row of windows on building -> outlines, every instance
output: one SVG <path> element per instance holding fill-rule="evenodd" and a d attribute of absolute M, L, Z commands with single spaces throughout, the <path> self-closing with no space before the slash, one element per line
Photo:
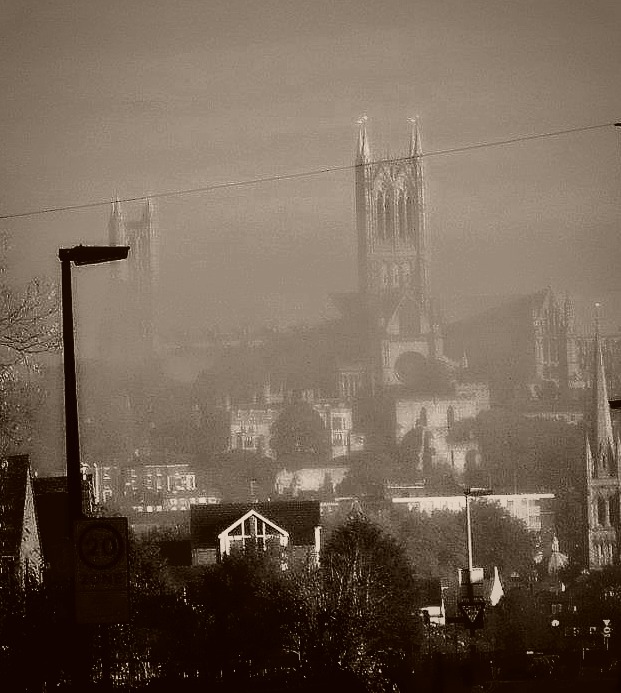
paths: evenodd
<path fill-rule="evenodd" d="M 341 373 L 339 377 L 339 396 L 343 399 L 348 400 L 356 398 L 361 389 L 361 375 L 358 373 Z"/>

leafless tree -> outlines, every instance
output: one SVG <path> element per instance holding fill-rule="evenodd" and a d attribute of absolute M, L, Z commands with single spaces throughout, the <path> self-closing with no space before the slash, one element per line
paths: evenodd
<path fill-rule="evenodd" d="M 39 367 L 39 358 L 43 353 L 56 350 L 60 343 L 57 288 L 49 281 L 39 278 L 32 279 L 22 288 L 15 288 L 7 277 L 7 265 L 8 243 L 5 235 L 0 240 L 0 454 L 22 445 L 28 437 L 29 422 L 33 409 L 43 394 L 35 382 Z"/>

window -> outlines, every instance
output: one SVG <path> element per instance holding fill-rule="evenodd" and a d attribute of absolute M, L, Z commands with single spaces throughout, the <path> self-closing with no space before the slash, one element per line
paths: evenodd
<path fill-rule="evenodd" d="M 414 231 L 415 227 L 415 223 L 414 202 L 411 197 L 408 197 L 406 201 L 407 225 L 407 229 L 408 235 L 412 235 Z"/>
<path fill-rule="evenodd" d="M 398 287 L 400 282 L 399 281 L 400 277 L 399 266 L 397 265 L 393 265 L 392 270 L 392 284 L 394 287 Z"/>
<path fill-rule="evenodd" d="M 429 426 L 428 425 L 428 420 L 427 411 L 425 407 L 424 406 L 421 410 L 419 417 L 419 422 L 420 426 L 425 427 Z"/>
<path fill-rule="evenodd" d="M 447 412 L 447 427 L 449 430 L 454 426 L 455 420 L 455 413 L 454 408 L 452 405 L 448 407 Z"/>
<path fill-rule="evenodd" d="M 409 263 L 404 263 L 401 269 L 402 284 L 405 286 L 409 286 L 410 282 L 411 272 Z"/>
<path fill-rule="evenodd" d="M 332 428 L 335 430 L 344 430 L 345 426 L 344 425 L 344 417 L 340 416 L 333 416 L 332 419 Z"/>
<path fill-rule="evenodd" d="M 401 192 L 398 197 L 398 205 L 397 210 L 398 218 L 399 234 L 402 239 L 405 239 L 407 236 L 407 223 L 405 205 L 405 193 Z"/>
<path fill-rule="evenodd" d="M 341 446 L 345 444 L 345 440 L 344 435 L 342 431 L 334 431 L 332 435 L 332 444 L 336 446 Z"/>
<path fill-rule="evenodd" d="M 388 287 L 389 283 L 389 273 L 388 268 L 386 264 L 383 264 L 381 270 L 381 276 L 382 286 L 384 287 Z"/>
<path fill-rule="evenodd" d="M 384 214 L 385 234 L 384 234 L 387 239 L 392 239 L 394 234 L 394 220 L 393 211 L 391 203 L 392 202 L 391 197 L 388 193 L 384 197 Z"/>
<path fill-rule="evenodd" d="M 380 239 L 383 239 L 385 236 L 385 222 L 384 199 L 384 195 L 380 192 L 377 196 L 376 201 L 377 223 L 377 234 Z"/>

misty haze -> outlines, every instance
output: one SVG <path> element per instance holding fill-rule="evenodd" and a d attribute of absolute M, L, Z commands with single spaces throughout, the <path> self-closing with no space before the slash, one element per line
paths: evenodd
<path fill-rule="evenodd" d="M 223 3 L 20 3 L 9 0 L 0 32 L 1 127 L 0 264 L 0 668 L 12 690 L 331 691 L 617 690 L 621 609 L 621 275 L 618 270 L 621 174 L 620 8 L 613 2 L 413 2 Z"/>

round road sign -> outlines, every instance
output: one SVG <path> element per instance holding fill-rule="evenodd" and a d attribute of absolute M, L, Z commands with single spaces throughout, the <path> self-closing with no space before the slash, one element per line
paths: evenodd
<path fill-rule="evenodd" d="M 113 568 L 124 556 L 124 543 L 123 538 L 116 528 L 105 522 L 90 525 L 80 534 L 78 542 L 78 550 L 80 558 L 85 565 L 96 570 L 105 570 Z"/>

